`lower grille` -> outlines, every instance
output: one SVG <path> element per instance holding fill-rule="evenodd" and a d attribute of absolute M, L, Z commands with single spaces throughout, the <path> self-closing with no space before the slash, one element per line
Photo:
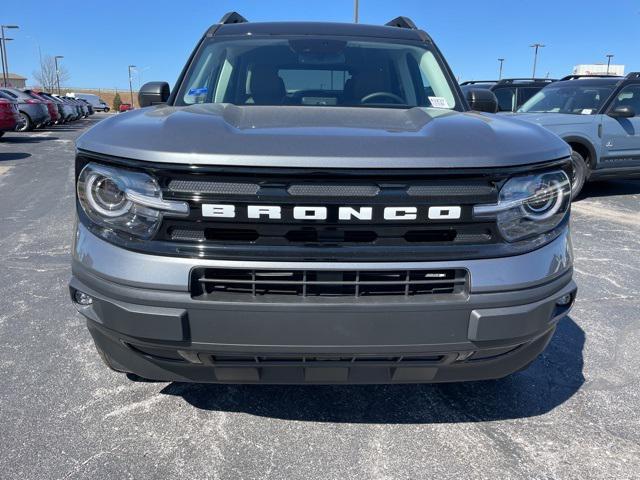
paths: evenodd
<path fill-rule="evenodd" d="M 468 291 L 468 272 L 463 269 L 421 270 L 383 270 L 377 271 L 363 270 L 347 271 L 303 270 L 268 270 L 199 268 L 192 271 L 191 292 L 193 298 L 201 300 L 212 300 L 231 295 L 241 295 L 255 297 L 278 295 L 304 297 L 362 297 L 385 296 L 410 297 L 424 295 L 465 295 Z"/>
<path fill-rule="evenodd" d="M 415 355 L 396 355 L 392 356 L 378 355 L 311 355 L 297 356 L 293 355 L 267 356 L 216 355 L 208 355 L 207 362 L 215 366 L 223 366 L 246 367 L 256 366 L 260 367 L 283 366 L 320 367 L 363 365 L 374 366 L 404 366 L 412 364 L 441 364 L 448 356 L 443 354 L 426 355 L 413 354 Z M 455 353 L 452 360 L 458 357 Z M 199 359 L 203 359 L 202 353 Z"/>

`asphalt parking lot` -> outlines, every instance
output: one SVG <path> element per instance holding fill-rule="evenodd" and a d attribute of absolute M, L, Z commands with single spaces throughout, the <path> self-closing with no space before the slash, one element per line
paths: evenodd
<path fill-rule="evenodd" d="M 197 385 L 137 382 L 107 369 L 98 358 L 81 316 L 75 312 L 67 293 L 74 214 L 73 155 L 75 137 L 106 115 L 98 113 L 88 120 L 31 134 L 6 134 L 0 142 L 0 461 L 0 477 L 9 479 L 124 478 L 298 479 L 533 478 L 640 478 L 640 181 L 612 181 L 590 185 L 574 205 L 573 230 L 579 298 L 570 318 L 564 319 L 547 351 L 528 369 L 503 380 L 451 385 L 286 387 Z"/>

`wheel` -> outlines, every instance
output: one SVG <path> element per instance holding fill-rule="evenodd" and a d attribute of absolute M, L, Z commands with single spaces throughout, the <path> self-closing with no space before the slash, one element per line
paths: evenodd
<path fill-rule="evenodd" d="M 109 108 L 105 108 L 104 111 L 104 113 L 107 113 L 111 110 Z"/>
<path fill-rule="evenodd" d="M 21 117 L 23 121 L 23 125 L 22 127 L 17 129 L 17 131 L 22 132 L 31 131 L 35 128 L 29 116 L 22 112 L 18 112 Z"/>
<path fill-rule="evenodd" d="M 572 200 L 576 198 L 584 186 L 590 174 L 590 168 L 582 155 L 575 151 L 572 151 L 571 160 L 573 173 L 571 178 L 572 188 L 571 196 Z"/>

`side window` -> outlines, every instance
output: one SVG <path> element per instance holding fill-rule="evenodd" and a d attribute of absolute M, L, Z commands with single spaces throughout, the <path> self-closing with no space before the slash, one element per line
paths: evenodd
<path fill-rule="evenodd" d="M 640 85 L 632 85 L 623 89 L 617 96 L 615 100 L 612 105 L 612 108 L 614 108 L 622 106 L 626 106 L 630 107 L 635 111 L 637 115 L 640 115 Z"/>
<path fill-rule="evenodd" d="M 541 88 L 523 87 L 518 89 L 518 99 L 517 106 L 520 107 L 536 94 Z"/>
<path fill-rule="evenodd" d="M 11 98 L 16 99 L 19 97 L 13 93 L 13 92 L 8 91 L 4 90 L 1 92 L 9 97 L 7 98 Z"/>
<path fill-rule="evenodd" d="M 498 100 L 499 107 L 499 111 L 503 111 L 510 112 L 514 110 L 515 91 L 511 88 L 499 88 L 493 91 Z"/>

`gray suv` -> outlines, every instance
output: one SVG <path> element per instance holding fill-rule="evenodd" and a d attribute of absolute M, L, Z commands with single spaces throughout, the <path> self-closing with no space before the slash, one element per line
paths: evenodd
<path fill-rule="evenodd" d="M 197 382 L 256 383 L 408 383 L 461 381 L 503 377 L 528 366 L 548 344 L 559 320 L 569 312 L 576 295 L 569 228 L 571 162 L 568 144 L 541 127 L 477 110 L 497 111 L 496 97 L 485 90 L 469 92 L 470 106 L 432 38 L 402 16 L 383 26 L 317 23 L 250 23 L 234 12 L 204 33 L 171 94 L 165 82 L 150 82 L 140 90 L 141 109 L 102 121 L 77 140 L 77 216 L 70 293 L 77 310 L 84 315 L 100 355 L 110 368 L 149 379 Z"/>
<path fill-rule="evenodd" d="M 543 89 L 518 110 L 518 118 L 544 126 L 568 142 L 572 149 L 572 158 L 574 166 L 573 195 L 577 196 L 586 181 L 607 178 L 623 178 L 640 177 L 640 73 L 634 72 L 625 77 L 572 75 L 550 85 Z"/>

